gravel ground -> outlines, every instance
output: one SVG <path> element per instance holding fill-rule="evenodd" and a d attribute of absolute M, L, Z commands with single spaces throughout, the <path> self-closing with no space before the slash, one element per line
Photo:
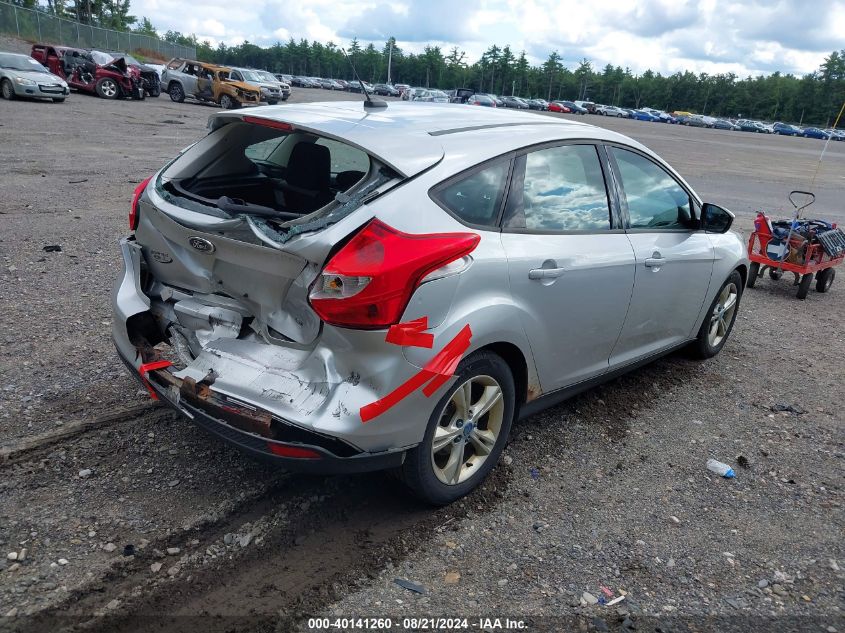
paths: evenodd
<path fill-rule="evenodd" d="M 108 102 L 76 93 L 64 104 L 0 101 L 0 459 L 0 592 L 0 628 L 35 631 L 86 624 L 97 629 L 308 630 L 308 616 L 466 616 L 473 631 L 485 628 L 480 617 L 523 618 L 529 630 L 690 628 L 697 630 L 845 630 L 844 462 L 842 285 L 798 303 L 788 282 L 763 280 L 745 294 L 733 338 L 719 357 L 701 364 L 676 354 L 516 425 L 503 463 L 481 490 L 449 508 L 433 511 L 416 504 L 381 475 L 327 478 L 292 476 L 249 460 L 149 400 L 119 364 L 109 342 L 109 290 L 119 264 L 115 241 L 123 234 L 133 186 L 201 134 L 211 107 L 160 100 Z M 733 208 L 746 232 L 755 209 L 786 209 L 787 190 L 809 186 L 822 142 L 585 117 L 639 139 L 669 160 L 705 198 Z M 817 215 L 844 221 L 845 148 L 833 143 L 816 177 Z M 705 470 L 708 456 L 734 464 L 738 479 L 724 481 Z M 326 91 L 298 90 L 293 100 L 346 98 Z M 398 586 L 396 578 L 419 584 L 423 594 Z"/>

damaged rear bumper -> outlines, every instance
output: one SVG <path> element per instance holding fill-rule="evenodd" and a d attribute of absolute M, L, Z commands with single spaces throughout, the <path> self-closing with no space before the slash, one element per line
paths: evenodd
<path fill-rule="evenodd" d="M 225 398 L 189 378 L 177 379 L 166 367 L 141 373 L 130 360 L 124 357 L 118 348 L 120 357 L 129 369 L 154 396 L 187 417 L 199 426 L 253 457 L 272 462 L 290 471 L 314 474 L 349 474 L 397 468 L 404 462 L 405 450 L 371 453 L 362 451 L 338 439 L 318 434 L 290 424 L 250 405 Z"/>
<path fill-rule="evenodd" d="M 420 443 L 425 431 L 432 401 L 420 392 L 412 393 L 373 420 L 362 418 L 361 411 L 420 371 L 405 359 L 401 347 L 384 342 L 384 331 L 357 332 L 326 328 L 314 348 L 292 348 L 229 337 L 213 328 L 198 358 L 181 370 L 162 361 L 161 351 L 152 347 L 160 339 L 162 298 L 144 290 L 150 283 L 144 250 L 133 238 L 121 240 L 123 268 L 114 287 L 112 336 L 119 356 L 136 378 L 140 378 L 154 395 L 205 428 L 249 453 L 282 462 L 291 470 L 319 473 L 361 472 L 401 466 L 406 451 Z M 206 313 L 177 309 L 172 313 L 190 325 Z M 215 312 L 205 318 L 223 329 L 222 312 Z M 339 348 L 348 353 L 334 353 Z"/>

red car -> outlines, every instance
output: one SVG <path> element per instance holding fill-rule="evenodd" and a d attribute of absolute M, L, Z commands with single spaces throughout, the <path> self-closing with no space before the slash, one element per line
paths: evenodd
<path fill-rule="evenodd" d="M 121 97 L 128 97 L 136 99 L 144 99 L 145 95 L 140 70 L 136 67 L 127 65 L 123 58 L 114 59 L 110 56 L 69 47 L 36 44 L 32 46 L 31 56 L 55 74 L 65 79 L 71 88 L 91 93 L 105 99 L 115 99 Z"/>
<path fill-rule="evenodd" d="M 567 113 L 571 113 L 571 109 L 569 107 L 558 101 L 554 101 L 549 104 L 548 111 L 552 112 Z"/>

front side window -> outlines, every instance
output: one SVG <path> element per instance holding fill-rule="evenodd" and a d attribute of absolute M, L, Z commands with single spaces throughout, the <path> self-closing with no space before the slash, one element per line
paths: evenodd
<path fill-rule="evenodd" d="M 609 204 L 602 170 L 596 148 L 591 145 L 567 145 L 540 150 L 527 154 L 521 205 L 515 205 L 511 214 L 505 221 L 506 228 L 546 231 L 596 231 L 611 229 Z"/>
<path fill-rule="evenodd" d="M 672 176 L 652 161 L 639 154 L 612 146 L 611 150 L 619 169 L 619 174 L 627 203 L 631 229 L 691 229 L 693 224 L 689 195 Z"/>
<path fill-rule="evenodd" d="M 492 226 L 496 224 L 498 213 L 500 208 L 509 170 L 509 160 L 501 160 L 455 181 L 440 189 L 434 194 L 436 199 L 459 218 L 467 223 L 485 226 Z"/>

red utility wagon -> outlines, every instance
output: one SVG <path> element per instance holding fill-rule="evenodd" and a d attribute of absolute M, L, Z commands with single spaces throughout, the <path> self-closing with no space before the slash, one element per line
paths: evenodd
<path fill-rule="evenodd" d="M 747 287 L 753 288 L 758 278 L 768 269 L 770 278 L 777 280 L 781 278 L 784 271 L 791 272 L 795 276 L 794 285 L 798 285 L 797 299 L 805 299 L 815 277 L 817 292 L 824 293 L 830 289 L 835 275 L 834 267 L 845 261 L 845 234 L 833 224 L 817 221 L 800 221 L 799 217 L 802 210 L 814 202 L 815 196 L 811 192 L 791 191 L 788 198 L 795 209 L 794 219 L 787 226 L 774 227 L 768 217 L 760 211 L 755 221 L 755 231 L 751 234 L 748 244 L 748 256 L 751 262 Z M 808 195 L 808 202 L 799 207 L 793 199 L 794 194 Z"/>

